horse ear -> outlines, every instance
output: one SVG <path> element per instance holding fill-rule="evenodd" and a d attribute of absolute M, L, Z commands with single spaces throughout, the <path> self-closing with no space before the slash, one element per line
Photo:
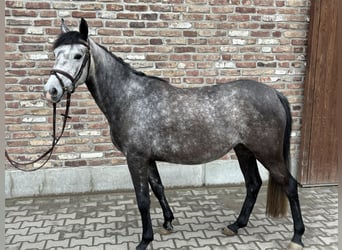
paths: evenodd
<path fill-rule="evenodd" d="M 66 33 L 70 31 L 68 27 L 66 25 L 63 18 L 61 20 L 61 31 L 64 33 Z"/>
<path fill-rule="evenodd" d="M 83 18 L 81 18 L 81 22 L 79 27 L 79 31 L 82 37 L 86 42 L 88 38 L 88 25 L 85 19 Z"/>

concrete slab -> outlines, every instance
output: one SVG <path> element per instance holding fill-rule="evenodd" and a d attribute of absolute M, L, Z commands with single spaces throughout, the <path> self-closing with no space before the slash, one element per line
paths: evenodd
<path fill-rule="evenodd" d="M 115 166 L 79 167 L 71 168 L 49 168 L 41 169 L 35 172 L 24 172 L 17 170 L 7 170 L 5 173 L 5 197 L 8 198 L 56 194 L 66 194 L 92 192 L 112 191 L 119 190 L 128 190 L 133 189 L 132 183 L 127 165 L 117 165 Z M 196 187 L 206 185 L 217 185 L 236 184 L 244 182 L 237 160 L 218 160 L 206 164 L 194 165 L 185 165 L 165 163 L 158 162 L 157 164 L 163 183 L 165 187 L 179 187 L 192 186 Z M 259 168 L 263 180 L 267 180 L 268 173 L 262 166 Z"/>

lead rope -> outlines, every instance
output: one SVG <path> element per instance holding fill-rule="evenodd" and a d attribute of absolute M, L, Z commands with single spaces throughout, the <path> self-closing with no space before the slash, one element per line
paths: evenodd
<path fill-rule="evenodd" d="M 53 104 L 53 134 L 52 136 L 53 138 L 51 147 L 42 155 L 35 160 L 27 162 L 20 162 L 16 161 L 11 158 L 10 157 L 6 149 L 5 151 L 5 155 L 10 164 L 15 168 L 20 170 L 23 171 L 30 172 L 35 171 L 42 168 L 50 159 L 53 151 L 63 134 L 66 126 L 67 120 L 67 119 L 71 117 L 68 116 L 71 99 L 71 93 L 68 92 L 67 95 L 65 114 L 62 114 L 63 118 L 63 124 L 62 129 L 60 134 L 57 138 L 56 135 L 56 103 Z M 46 157 L 47 155 L 47 157 L 41 165 L 35 168 L 27 169 L 29 168 L 21 168 L 24 166 L 30 165 L 35 163 L 41 160 Z"/>

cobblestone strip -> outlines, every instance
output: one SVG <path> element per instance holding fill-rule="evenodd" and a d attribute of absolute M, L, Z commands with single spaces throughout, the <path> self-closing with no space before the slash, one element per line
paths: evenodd
<path fill-rule="evenodd" d="M 141 237 L 141 224 L 139 212 L 136 206 L 134 193 L 113 193 L 67 196 L 14 199 L 6 201 L 5 224 L 6 249 L 61 249 L 94 250 L 104 249 L 127 250 L 134 249 Z M 155 197 L 151 195 L 151 214 L 155 235 L 155 239 L 149 249 L 203 249 L 218 250 L 222 249 L 245 250 L 285 249 L 292 236 L 293 224 L 289 214 L 286 218 L 276 219 L 265 217 L 265 208 L 266 186 L 262 189 L 247 227 L 240 230 L 238 235 L 230 238 L 221 234 L 220 229 L 229 223 L 235 220 L 240 210 L 245 194 L 244 187 L 211 187 L 209 188 L 196 188 L 168 190 L 167 195 L 175 216 L 174 226 L 175 230 L 173 234 L 165 236 L 157 233 L 157 228 L 163 223 L 162 212 Z M 338 197 L 337 187 L 321 187 L 300 189 L 300 196 L 304 221 L 306 225 L 306 232 L 303 239 L 306 249 L 337 249 Z"/>

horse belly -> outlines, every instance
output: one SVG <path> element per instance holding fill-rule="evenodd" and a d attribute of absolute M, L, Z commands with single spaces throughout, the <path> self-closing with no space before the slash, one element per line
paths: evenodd
<path fill-rule="evenodd" d="M 237 141 L 238 135 L 234 135 L 234 133 L 226 129 L 220 133 L 218 128 L 216 131 L 212 131 L 191 128 L 193 129 L 179 131 L 174 133 L 170 133 L 164 136 L 164 140 L 160 140 L 161 137 L 153 141 L 152 145 L 154 154 L 157 160 L 181 164 L 199 164 L 209 162 L 221 158 L 235 146 Z"/>
<path fill-rule="evenodd" d="M 154 125 L 152 139 L 152 151 L 159 160 L 175 163 L 186 164 L 198 164 L 215 160 L 223 156 L 234 147 L 239 139 L 239 133 L 236 129 L 235 120 L 230 118 L 232 105 L 224 99 L 223 100 L 210 98 L 206 95 L 202 94 L 200 96 L 190 95 L 181 98 L 179 97 L 175 99 L 177 101 L 170 101 L 165 104 L 159 102 L 159 106 L 153 114 L 157 114 L 158 119 L 152 119 Z"/>

